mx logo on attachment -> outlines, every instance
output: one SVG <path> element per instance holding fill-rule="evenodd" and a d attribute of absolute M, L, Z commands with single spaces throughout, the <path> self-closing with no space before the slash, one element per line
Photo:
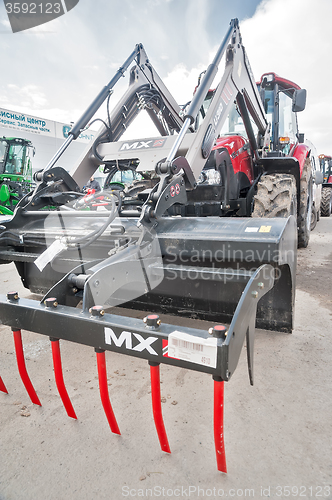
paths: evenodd
<path fill-rule="evenodd" d="M 79 0 L 40 0 L 33 2 L 22 0 L 19 1 L 15 0 L 12 1 L 4 0 L 6 10 L 13 33 L 19 32 L 25 30 L 44 24 L 57 18 L 71 10 L 78 4 Z"/>

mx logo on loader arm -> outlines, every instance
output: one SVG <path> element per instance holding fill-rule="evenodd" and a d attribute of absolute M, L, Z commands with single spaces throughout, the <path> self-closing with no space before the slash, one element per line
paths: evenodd
<path fill-rule="evenodd" d="M 153 140 L 149 140 L 145 141 L 141 140 L 139 141 L 125 142 L 121 144 L 120 151 L 129 150 L 143 149 L 150 148 L 158 148 L 163 147 L 166 140 L 167 139 L 155 139 Z"/>
<path fill-rule="evenodd" d="M 23 0 L 18 1 L 4 0 L 6 10 L 13 33 L 22 31 L 44 24 L 57 18 L 65 14 L 72 9 L 78 4 L 79 0 L 38 0 L 38 2 L 31 2 Z"/>

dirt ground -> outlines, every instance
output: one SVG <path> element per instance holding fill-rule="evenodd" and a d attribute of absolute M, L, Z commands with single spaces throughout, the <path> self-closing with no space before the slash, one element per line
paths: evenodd
<path fill-rule="evenodd" d="M 17 371 L 11 331 L 8 327 L 0 326 L 0 373 L 10 394 L 0 393 L 0 500 L 67 500 L 140 498 L 317 498 L 332 499 L 332 337 L 332 304 L 331 299 L 332 265 L 332 218 L 320 220 L 313 233 L 308 249 L 299 251 L 297 284 L 295 328 L 292 335 L 257 330 L 255 347 L 255 386 L 249 386 L 245 349 L 234 376 L 225 386 L 225 437 L 228 474 L 219 473 L 216 468 L 213 435 L 213 384 L 211 376 L 168 366 L 161 367 L 164 418 L 172 453 L 167 455 L 160 450 L 152 416 L 148 364 L 141 360 L 107 352 L 110 397 L 122 436 L 110 432 L 99 398 L 95 353 L 92 348 L 62 342 L 61 347 L 66 385 L 78 417 L 77 421 L 68 418 L 58 395 L 54 380 L 49 339 L 44 336 L 23 332 L 27 368 L 43 407 L 31 405 Z M 17 288 L 22 296 L 31 296 L 20 284 L 13 265 L 0 266 L 1 294 Z"/>

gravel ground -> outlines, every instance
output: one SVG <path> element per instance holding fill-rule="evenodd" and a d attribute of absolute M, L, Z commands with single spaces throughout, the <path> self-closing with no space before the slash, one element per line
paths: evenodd
<path fill-rule="evenodd" d="M 237 370 L 229 383 L 225 385 L 225 435 L 228 475 L 216 470 L 212 425 L 213 405 L 213 384 L 210 376 L 168 366 L 161 367 L 164 418 L 172 453 L 168 455 L 160 451 L 151 411 L 149 369 L 145 361 L 107 352 L 110 397 L 122 435 L 116 436 L 110 432 L 100 401 L 94 349 L 65 342 L 61 344 L 65 382 L 78 417 L 77 421 L 67 418 L 54 382 L 49 338 L 23 331 L 23 338 L 28 371 L 43 405 L 38 407 L 31 404 L 17 372 L 11 330 L 1 325 L 0 372 L 10 394 L 0 393 L 0 500 L 52 500 L 147 498 L 287 498 L 332 498 L 332 460 L 331 443 L 332 427 L 331 378 L 332 342 L 331 338 L 332 222 L 332 217 L 320 221 L 313 232 L 309 248 L 299 251 L 297 285 L 295 328 L 292 335 L 257 330 L 255 348 L 255 385 L 251 387 L 248 380 L 245 349 L 242 354 Z M 23 289 L 12 264 L 0 266 L 1 293 L 17 288 L 22 296 L 31 297 L 30 292 Z"/>

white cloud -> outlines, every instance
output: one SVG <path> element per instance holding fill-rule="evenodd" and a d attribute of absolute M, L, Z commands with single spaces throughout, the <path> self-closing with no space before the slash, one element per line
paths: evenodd
<path fill-rule="evenodd" d="M 163 81 L 177 102 L 182 105 L 191 100 L 194 90 L 197 84 L 199 74 L 206 69 L 203 65 L 197 68 L 187 69 L 185 65 L 179 63 L 167 76 Z"/>
<path fill-rule="evenodd" d="M 1 24 L 7 28 L 10 28 L 10 25 L 9 20 L 3 19 L 5 20 L 1 20 L 0 23 Z"/>
<path fill-rule="evenodd" d="M 52 108 L 50 107 L 46 109 L 43 107 L 39 107 L 31 108 L 30 103 L 22 101 L 19 105 L 13 105 L 9 102 L 7 98 L 2 97 L 0 101 L 0 106 L 11 111 L 31 115 L 40 118 L 59 122 L 68 124 L 78 118 L 82 113 L 82 109 L 76 109 L 66 110 L 59 108 Z M 98 124 L 96 127 L 95 125 L 91 127 L 94 130 L 98 129 Z"/>
<path fill-rule="evenodd" d="M 331 95 L 332 67 L 330 63 L 332 44 L 330 33 L 330 21 L 332 17 L 332 0 L 317 0 L 313 4 L 312 0 L 268 0 L 261 4 L 252 18 L 241 23 L 241 33 L 254 74 L 257 80 L 263 73 L 272 71 L 296 83 L 307 90 L 307 106 L 305 110 L 298 114 L 298 118 L 300 131 L 305 133 L 305 137 L 314 143 L 319 153 L 332 154 L 332 125 L 331 118 L 332 104 Z"/>
<path fill-rule="evenodd" d="M 16 108 L 20 106 L 26 108 L 30 108 L 33 112 L 37 109 L 41 109 L 48 105 L 48 101 L 44 93 L 41 88 L 36 85 L 31 84 L 27 85 L 21 87 L 15 84 L 10 83 L 1 89 L 0 100 L 0 106 L 8 102 L 10 97 L 15 93 L 16 97 Z"/>
<path fill-rule="evenodd" d="M 99 91 L 110 79 L 131 51 L 138 41 L 143 43 L 154 66 L 177 101 L 182 104 L 191 99 L 200 72 L 206 68 L 213 58 L 216 48 L 213 43 L 220 43 L 226 31 L 228 22 L 223 18 L 216 24 L 211 23 L 215 12 L 216 0 L 192 0 L 183 3 L 170 0 L 143 0 L 137 12 L 137 3 L 132 0 L 114 0 L 113 5 L 104 6 L 83 1 L 67 15 L 35 29 L 43 39 L 38 38 L 33 30 L 2 38 L 2 55 L 3 67 L 11 68 L 2 75 L 0 91 L 0 105 L 19 111 L 21 106 L 35 115 L 45 116 L 54 111 L 56 120 L 69 121 L 77 119 Z M 331 108 L 330 85 L 332 68 L 329 62 L 332 45 L 330 41 L 331 0 L 289 0 L 269 0 L 261 2 L 253 17 L 240 23 L 244 42 L 256 79 L 264 72 L 274 71 L 308 89 L 308 100 L 307 109 L 299 115 L 300 130 L 317 145 L 318 151 L 332 154 L 330 115 Z M 128 78 L 122 78 L 116 88 L 110 104 L 115 104 L 128 82 Z M 117 21 L 109 32 L 109 22 L 116 6 Z M 2 26 L 9 22 L 1 20 Z"/>
<path fill-rule="evenodd" d="M 332 154 L 332 101 L 330 87 L 332 79 L 332 68 L 329 62 L 332 46 L 329 23 L 332 16 L 332 0 L 318 0 L 313 9 L 311 0 L 266 0 L 259 5 L 254 16 L 242 22 L 240 27 L 244 43 L 256 80 L 264 73 L 272 71 L 296 83 L 308 91 L 306 109 L 298 117 L 300 132 L 305 132 L 305 137 L 313 142 L 319 153 Z M 184 64 L 178 64 L 163 80 L 166 85 L 179 104 L 183 104 L 190 100 L 197 82 L 198 75 L 206 68 L 213 58 L 216 46 L 212 52 L 203 35 L 202 41 L 206 51 L 205 64 L 190 68 Z M 194 33 L 201 32 L 201 27 L 197 27 Z M 193 19 L 190 12 L 188 18 Z M 198 48 L 193 46 L 193 52 Z M 224 68 L 221 63 L 220 69 Z M 198 20 L 197 25 L 202 22 Z"/>
<path fill-rule="evenodd" d="M 306 138 L 313 142 L 319 153 L 332 154 L 332 101 L 331 94 L 332 68 L 330 61 L 332 50 L 332 40 L 330 36 L 330 21 L 332 17 L 332 0 L 317 0 L 313 8 L 312 0 L 266 0 L 259 5 L 254 16 L 242 22 L 240 26 L 244 45 L 256 79 L 258 80 L 263 73 L 274 72 L 296 83 L 307 90 L 307 105 L 305 110 L 298 114 L 300 132 L 304 132 Z M 190 68 L 184 64 L 179 64 L 163 79 L 166 85 L 174 96 L 178 103 L 183 104 L 190 100 L 199 74 L 211 61 L 214 55 L 203 36 L 202 41 L 206 55 L 206 66 L 201 65 Z M 201 32 L 201 20 L 196 20 L 197 28 L 194 32 Z M 192 13 L 188 12 L 188 20 L 194 21 Z M 193 45 L 193 53 L 197 48 Z"/>

